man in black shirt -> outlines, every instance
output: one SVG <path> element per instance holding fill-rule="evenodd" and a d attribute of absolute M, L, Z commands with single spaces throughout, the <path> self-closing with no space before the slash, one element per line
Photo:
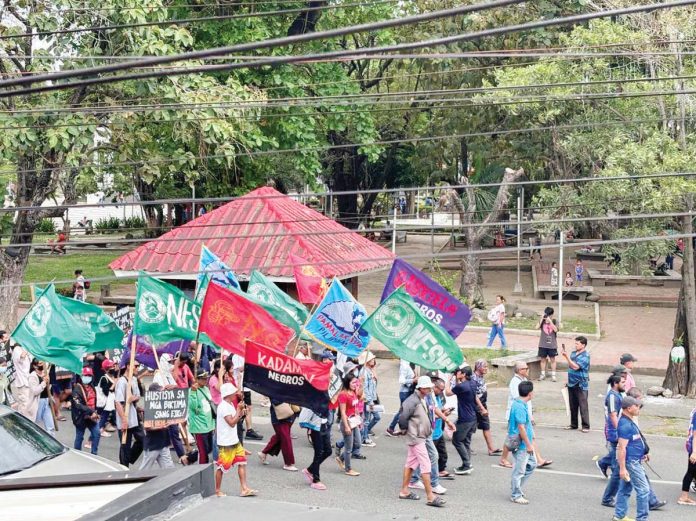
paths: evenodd
<path fill-rule="evenodd" d="M 462 461 L 462 465 L 454 469 L 456 475 L 469 475 L 473 469 L 470 458 L 471 454 L 471 441 L 477 425 L 476 406 L 476 394 L 477 386 L 472 380 L 473 373 L 471 367 L 465 366 L 455 370 L 456 385 L 451 387 L 452 377 L 445 391 L 446 396 L 456 395 L 458 400 L 458 417 L 456 423 L 456 430 L 453 436 L 453 443 Z"/>

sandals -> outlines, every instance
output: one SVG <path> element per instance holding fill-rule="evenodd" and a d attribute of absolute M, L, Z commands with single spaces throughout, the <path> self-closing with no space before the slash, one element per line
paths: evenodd
<path fill-rule="evenodd" d="M 435 497 L 432 501 L 428 501 L 426 504 L 429 506 L 436 507 L 442 507 L 445 505 L 446 501 L 441 498 L 442 497 L 436 496 Z"/>
<path fill-rule="evenodd" d="M 501 467 L 506 468 L 512 468 L 513 466 L 512 464 L 507 461 L 499 461 L 498 465 Z"/>
<path fill-rule="evenodd" d="M 240 497 L 252 497 L 257 495 L 257 491 L 252 489 L 248 489 L 250 490 L 245 491 L 240 494 Z"/>
<path fill-rule="evenodd" d="M 502 449 L 496 449 L 492 451 L 489 451 L 488 454 L 490 456 L 494 456 L 502 454 Z"/>
<path fill-rule="evenodd" d="M 543 468 L 549 466 L 553 463 L 553 460 L 544 460 L 542 463 L 538 464 L 538 468 Z"/>
<path fill-rule="evenodd" d="M 696 506 L 696 501 L 690 499 L 686 500 L 681 500 L 681 499 L 677 501 L 678 506 L 679 505 L 686 506 Z"/>
<path fill-rule="evenodd" d="M 262 465 L 269 465 L 270 462 L 267 461 L 267 454 L 265 454 L 262 452 L 257 452 L 257 456 L 258 456 Z"/>
<path fill-rule="evenodd" d="M 456 479 L 455 478 L 451 473 L 447 472 L 446 472 L 442 474 L 439 474 L 439 479 L 452 480 Z"/>
<path fill-rule="evenodd" d="M 420 500 L 420 496 L 412 492 L 409 492 L 409 494 L 405 496 L 399 494 L 399 499 L 408 500 Z"/>

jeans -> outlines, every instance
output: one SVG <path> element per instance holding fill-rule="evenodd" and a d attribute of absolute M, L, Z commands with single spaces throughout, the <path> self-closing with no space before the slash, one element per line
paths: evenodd
<path fill-rule="evenodd" d="M 343 458 L 346 472 L 347 471 L 351 470 L 351 455 L 359 456 L 362 441 L 361 438 L 361 433 L 359 427 L 355 427 L 347 434 L 343 433 L 343 440 L 336 443 L 338 448 L 344 448 L 343 453 Z"/>
<path fill-rule="evenodd" d="M 431 471 L 430 478 L 432 487 L 437 487 L 440 480 L 438 466 L 438 453 L 434 443 L 431 437 L 426 438 L 426 448 L 431 464 Z M 421 479 L 421 472 L 420 467 L 413 471 L 411 481 L 411 483 L 415 483 Z"/>
<path fill-rule="evenodd" d="M 620 485 L 619 468 L 618 462 L 616 458 L 616 452 L 617 442 L 607 442 L 608 454 L 599 462 L 602 466 L 602 461 L 608 458 L 610 462 L 608 466 L 611 468 L 611 474 L 603 495 L 602 502 L 604 504 L 608 504 L 614 501 Z"/>
<path fill-rule="evenodd" d="M 470 422 L 458 422 L 456 425 L 456 430 L 453 436 L 452 442 L 462 461 L 462 466 L 466 469 L 471 468 L 470 459 L 470 449 L 472 437 L 476 430 L 477 421 L 475 420 Z"/>
<path fill-rule="evenodd" d="M 507 348 L 507 343 L 504 332 L 504 325 L 500 325 L 496 323 L 492 324 L 488 339 L 487 347 L 491 347 L 496 336 L 499 336 L 500 338 L 502 348 Z"/>
<path fill-rule="evenodd" d="M 437 466 L 440 472 L 445 471 L 447 466 L 448 457 L 445 438 L 444 434 L 438 439 L 433 441 L 436 449 L 438 453 L 438 464 Z"/>
<path fill-rule="evenodd" d="M 535 455 L 529 453 L 521 449 L 514 453 L 514 460 L 511 481 L 511 498 L 516 499 L 523 496 L 522 488 L 537 466 Z"/>
<path fill-rule="evenodd" d="M 107 411 L 103 409 L 99 409 L 96 411 L 100 414 L 99 425 L 100 430 L 104 429 L 107 421 L 114 425 L 115 425 L 115 410 Z"/>
<path fill-rule="evenodd" d="M 40 398 L 37 412 L 36 421 L 43 423 L 46 430 L 49 434 L 55 437 L 55 426 L 52 413 L 50 407 L 49 398 Z"/>
<path fill-rule="evenodd" d="M 362 441 L 369 439 L 369 433 L 374 427 L 381 419 L 381 414 L 373 411 L 369 411 L 369 406 L 365 412 L 365 418 L 362 431 Z"/>
<path fill-rule="evenodd" d="M 581 418 L 582 428 L 585 429 L 590 429 L 588 402 L 588 391 L 583 389 L 579 386 L 575 386 L 573 387 L 568 387 L 570 414 L 570 427 L 574 429 L 578 429 L 578 412 Z"/>
<path fill-rule="evenodd" d="M 75 434 L 74 449 L 81 450 L 83 443 L 85 431 L 88 430 L 91 434 L 91 453 L 95 455 L 98 454 L 98 450 L 100 438 L 100 430 L 97 422 L 90 422 L 85 424 L 82 426 L 75 426 Z"/>
<path fill-rule="evenodd" d="M 627 515 L 628 507 L 628 502 L 632 491 L 635 487 L 636 495 L 637 514 L 636 521 L 647 521 L 649 513 L 649 508 L 650 486 L 644 469 L 640 461 L 636 460 L 630 460 L 626 462 L 626 468 L 630 477 L 630 482 L 620 480 L 619 488 L 616 502 L 615 517 L 622 519 Z"/>
<path fill-rule="evenodd" d="M 179 459 L 186 454 L 185 448 L 181 438 L 179 429 L 179 425 L 175 424 L 167 427 L 168 432 L 171 443 L 174 448 L 176 454 Z"/>
<path fill-rule="evenodd" d="M 310 430 L 310 435 L 314 452 L 313 461 L 306 469 L 312 474 L 314 483 L 320 482 L 320 465 L 332 454 L 331 439 L 331 429 L 325 425 L 322 425 L 321 431 Z"/>
<path fill-rule="evenodd" d="M 401 410 L 399 409 L 393 418 L 389 426 L 389 430 L 394 430 L 399 420 Z M 412 394 L 408 391 L 400 391 L 399 394 L 400 405 Z"/>

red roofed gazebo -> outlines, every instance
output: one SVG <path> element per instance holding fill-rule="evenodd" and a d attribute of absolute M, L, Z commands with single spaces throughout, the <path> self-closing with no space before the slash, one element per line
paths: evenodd
<path fill-rule="evenodd" d="M 144 270 L 166 280 L 195 280 L 202 245 L 206 246 L 232 268 L 240 280 L 247 280 L 252 270 L 256 269 L 276 282 L 287 283 L 294 282 L 293 267 L 289 259 L 292 253 L 314 264 L 327 278 L 352 279 L 358 275 L 389 268 L 394 257 L 390 251 L 331 219 L 270 187 L 262 187 L 224 205 L 141 246 L 113 261 L 109 266 L 117 276 L 128 276 Z M 355 294 L 358 284 L 349 284 Z"/>

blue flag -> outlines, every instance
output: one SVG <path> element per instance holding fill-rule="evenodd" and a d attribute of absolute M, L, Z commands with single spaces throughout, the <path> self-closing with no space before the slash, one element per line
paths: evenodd
<path fill-rule="evenodd" d="M 240 289 L 240 285 L 232 269 L 228 266 L 216 255 L 203 245 L 201 249 L 198 278 L 197 279 L 197 294 L 207 286 L 204 284 L 206 277 L 223 287 L 228 288 Z M 212 273 L 204 273 L 209 270 Z"/>
<path fill-rule="evenodd" d="M 369 334 L 360 327 L 367 317 L 367 313 L 365 309 L 346 289 L 339 280 L 334 279 L 325 296 L 310 319 L 305 329 L 306 335 L 319 344 L 330 349 L 339 351 L 349 357 L 356 357 L 365 349 L 370 339 Z"/>

